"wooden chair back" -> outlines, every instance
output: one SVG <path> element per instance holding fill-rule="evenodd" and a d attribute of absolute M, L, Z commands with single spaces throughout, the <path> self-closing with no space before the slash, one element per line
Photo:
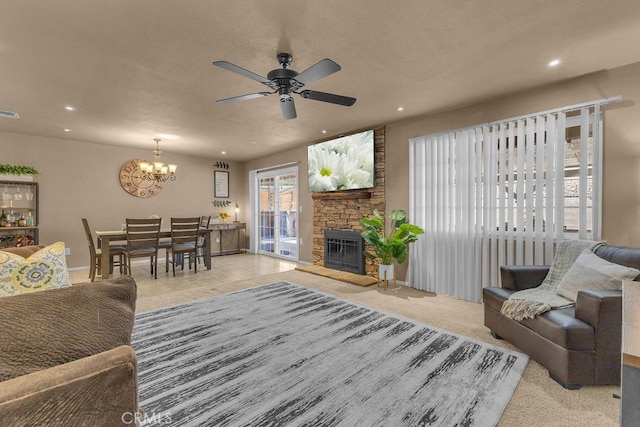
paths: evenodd
<path fill-rule="evenodd" d="M 202 216 L 200 219 L 200 227 L 203 228 L 208 228 L 210 224 L 211 218 L 211 216 Z"/>
<path fill-rule="evenodd" d="M 96 253 L 97 255 L 96 249 L 91 231 L 89 226 L 88 221 L 86 218 L 82 218 L 82 221 L 85 233 L 88 243 L 90 254 L 91 259 L 93 263 L 95 263 Z"/>
<path fill-rule="evenodd" d="M 171 243 L 174 248 L 177 245 L 191 245 L 196 246 L 201 219 L 199 217 L 179 218 L 175 218 L 171 217 Z"/>
<path fill-rule="evenodd" d="M 155 218 L 135 219 L 127 218 L 126 221 L 127 248 L 130 253 L 143 249 L 155 249 L 157 253 L 161 223 L 161 218 Z"/>

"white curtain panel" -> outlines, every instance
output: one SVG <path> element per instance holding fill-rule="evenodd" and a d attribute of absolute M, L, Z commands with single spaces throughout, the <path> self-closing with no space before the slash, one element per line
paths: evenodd
<path fill-rule="evenodd" d="M 499 266 L 504 265 L 550 264 L 554 254 L 555 243 L 567 238 L 600 239 L 600 169 L 601 131 L 599 102 L 571 110 L 553 111 L 437 134 L 410 139 L 410 220 L 424 228 L 426 233 L 411 247 L 408 280 L 409 286 L 472 301 L 480 301 L 483 287 L 500 285 Z"/>

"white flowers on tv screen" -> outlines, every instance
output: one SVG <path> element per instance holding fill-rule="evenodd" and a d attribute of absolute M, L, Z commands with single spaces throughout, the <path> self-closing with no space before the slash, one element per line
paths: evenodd
<path fill-rule="evenodd" d="M 366 131 L 317 144 L 308 147 L 308 175 L 310 192 L 323 192 L 367 188 L 374 187 L 374 134 L 373 130 Z"/>

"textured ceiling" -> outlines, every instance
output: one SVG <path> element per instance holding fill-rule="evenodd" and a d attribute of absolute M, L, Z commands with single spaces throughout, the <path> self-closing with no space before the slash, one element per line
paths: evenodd
<path fill-rule="evenodd" d="M 519 90 L 640 61 L 640 0 L 476 0 L 400 0 L 240 0 L 236 1 L 100 0 L 4 0 L 0 9 L 0 109 L 19 112 L 20 120 L 0 118 L 0 131 L 131 147 L 154 148 L 153 138 L 160 133 L 180 135 L 180 139 L 161 142 L 162 150 L 220 158 L 224 149 L 227 160 L 247 160 L 344 133 L 472 103 Z M 305 88 L 358 98 L 354 107 L 344 107 L 295 97 L 298 119 L 283 121 L 277 98 L 272 96 L 226 105 L 216 104 L 214 100 L 266 90 L 260 83 L 211 65 L 212 61 L 225 60 L 264 76 L 278 65 L 275 54 L 285 50 L 295 55 L 291 69 L 302 71 L 326 57 L 341 65 L 342 70 Z M 551 69 L 545 66 L 552 58 L 562 58 L 561 66 Z M 65 111 L 64 105 L 76 106 L 76 111 Z"/>

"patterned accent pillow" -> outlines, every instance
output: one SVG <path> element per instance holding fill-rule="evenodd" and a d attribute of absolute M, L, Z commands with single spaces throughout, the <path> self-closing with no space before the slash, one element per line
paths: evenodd
<path fill-rule="evenodd" d="M 622 285 L 622 280 L 631 280 L 640 274 L 640 270 L 612 263 L 599 257 L 589 250 L 585 250 L 579 256 L 563 277 L 558 286 L 557 290 L 557 294 L 576 302 L 578 290 L 620 290 Z"/>
<path fill-rule="evenodd" d="M 0 250 L 0 297 L 70 286 L 65 255 L 65 246 L 63 242 L 58 242 L 44 248 L 25 259 L 18 255 Z"/>

